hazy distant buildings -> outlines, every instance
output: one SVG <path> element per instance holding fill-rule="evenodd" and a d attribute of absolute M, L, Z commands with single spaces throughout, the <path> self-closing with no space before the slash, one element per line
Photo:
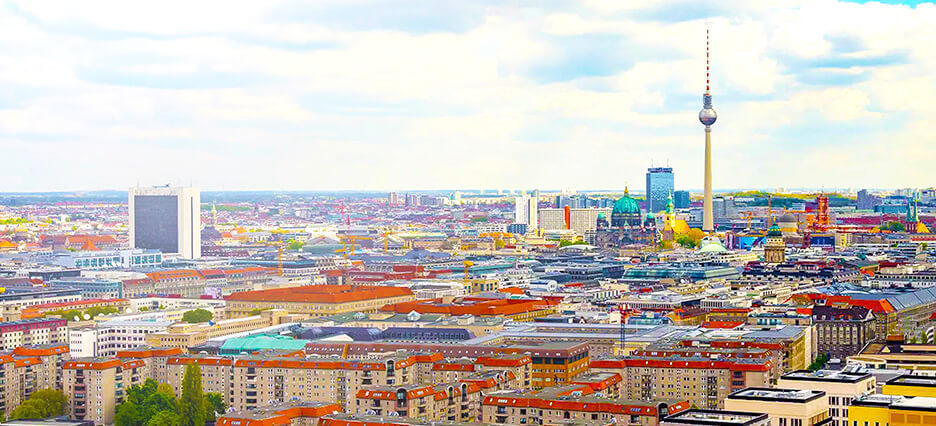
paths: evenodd
<path fill-rule="evenodd" d="M 534 191 L 534 195 L 532 197 L 526 194 L 516 197 L 515 198 L 515 218 L 514 222 L 528 225 L 528 230 L 537 229 L 538 227 L 538 211 L 537 213 L 539 195 L 539 191 Z"/>
<path fill-rule="evenodd" d="M 883 204 L 880 198 L 871 194 L 867 189 L 863 189 L 857 192 L 857 198 L 856 202 L 858 210 L 873 210 L 877 206 Z"/>
<path fill-rule="evenodd" d="M 185 187 L 135 187 L 129 189 L 129 234 L 131 248 L 160 250 L 164 254 L 177 254 L 190 259 L 199 258 L 201 254 L 200 221 L 200 192 L 197 188 Z"/>
<path fill-rule="evenodd" d="M 399 205 L 400 203 L 400 199 L 399 195 L 395 192 L 390 192 L 388 195 L 388 205 L 392 206 Z"/>
<path fill-rule="evenodd" d="M 673 195 L 674 201 L 674 207 L 678 209 L 685 209 L 689 208 L 691 204 L 690 193 L 687 191 L 674 191 Z"/>
<path fill-rule="evenodd" d="M 673 169 L 669 167 L 652 167 L 648 169 L 646 176 L 646 191 L 647 211 L 652 213 L 665 210 L 669 197 L 672 193 L 674 188 L 674 180 Z"/>

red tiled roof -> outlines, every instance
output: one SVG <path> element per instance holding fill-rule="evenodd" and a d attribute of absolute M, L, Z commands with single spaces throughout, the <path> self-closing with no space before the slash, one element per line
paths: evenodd
<path fill-rule="evenodd" d="M 468 297 L 457 303 L 443 303 L 441 299 L 433 299 L 405 302 L 385 306 L 380 310 L 401 313 L 408 313 L 414 311 L 423 314 L 446 314 L 459 316 L 464 315 L 486 316 L 511 315 L 537 311 L 558 305 L 558 301 L 539 299 L 495 299 Z"/>
<path fill-rule="evenodd" d="M 706 321 L 701 324 L 701 328 L 714 329 L 732 329 L 745 324 L 743 321 Z"/>
<path fill-rule="evenodd" d="M 343 303 L 414 295 L 410 289 L 402 287 L 379 286 L 375 287 L 356 287 L 341 285 L 313 285 L 305 286 L 253 291 L 239 292 L 226 296 L 225 300 L 240 301 L 271 302 L 327 303 Z"/>

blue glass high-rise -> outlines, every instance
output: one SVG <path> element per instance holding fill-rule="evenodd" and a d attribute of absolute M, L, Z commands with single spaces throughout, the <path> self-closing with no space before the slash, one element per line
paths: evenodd
<path fill-rule="evenodd" d="M 652 167 L 647 170 L 646 180 L 647 211 L 653 213 L 665 210 L 668 200 L 674 189 L 674 180 L 673 169 L 669 167 Z"/>

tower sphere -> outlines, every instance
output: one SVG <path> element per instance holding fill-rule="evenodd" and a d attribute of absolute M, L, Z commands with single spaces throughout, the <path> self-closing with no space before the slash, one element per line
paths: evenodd
<path fill-rule="evenodd" d="M 714 109 L 709 108 L 705 108 L 700 111 L 699 115 L 699 119 L 702 124 L 707 126 L 711 126 L 717 120 L 717 115 Z"/>

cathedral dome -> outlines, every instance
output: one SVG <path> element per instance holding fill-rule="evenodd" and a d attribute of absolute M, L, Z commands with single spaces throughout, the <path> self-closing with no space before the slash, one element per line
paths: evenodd
<path fill-rule="evenodd" d="M 782 215 L 777 219 L 777 223 L 797 223 L 797 219 L 791 214 L 790 213 L 786 213 Z"/>
<path fill-rule="evenodd" d="M 636 200 L 625 194 L 625 195 L 616 201 L 613 208 L 612 214 L 634 214 L 639 215 L 640 211 L 639 206 Z"/>

